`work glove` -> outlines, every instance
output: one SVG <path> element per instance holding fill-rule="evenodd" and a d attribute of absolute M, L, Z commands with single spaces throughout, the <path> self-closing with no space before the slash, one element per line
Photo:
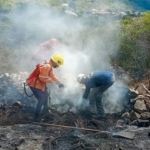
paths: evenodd
<path fill-rule="evenodd" d="M 61 83 L 58 84 L 59 88 L 64 88 L 64 85 Z"/>

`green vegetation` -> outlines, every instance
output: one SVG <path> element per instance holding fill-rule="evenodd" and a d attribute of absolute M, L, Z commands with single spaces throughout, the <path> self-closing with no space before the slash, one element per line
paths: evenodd
<path fill-rule="evenodd" d="M 144 73 L 150 68 L 150 42 L 149 44 L 150 37 L 149 32 L 150 34 L 150 12 L 148 11 L 143 13 L 143 16 L 139 17 L 126 17 L 121 21 L 122 27 L 122 28 L 119 34 L 118 35 L 118 40 L 120 44 L 121 42 L 119 52 L 118 54 L 113 61 L 115 63 L 120 66 L 121 66 L 132 73 L 137 73 L 142 75 Z"/>

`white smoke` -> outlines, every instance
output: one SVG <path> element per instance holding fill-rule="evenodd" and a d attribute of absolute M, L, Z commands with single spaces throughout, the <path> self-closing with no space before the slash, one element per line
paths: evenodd
<path fill-rule="evenodd" d="M 67 106 L 68 101 L 73 105 L 72 110 L 87 102 L 82 102 L 82 96 L 84 91 L 81 87 L 76 81 L 76 75 L 79 73 L 83 73 L 87 74 L 92 72 L 96 70 L 106 70 L 110 65 L 110 55 L 113 55 L 117 53 L 119 46 L 115 38 L 117 33 L 120 29 L 119 22 L 115 21 L 109 16 L 110 20 L 108 18 L 107 23 L 103 24 L 104 17 L 99 17 L 99 20 L 93 20 L 95 21 L 102 22 L 100 26 L 93 27 L 88 24 L 84 23 L 77 16 L 76 18 L 69 16 L 63 15 L 59 12 L 49 7 L 46 7 L 28 3 L 24 8 L 20 7 L 13 11 L 12 12 L 12 23 L 15 28 L 15 35 L 13 31 L 14 41 L 15 45 L 23 45 L 19 52 L 20 53 L 19 62 L 18 66 L 19 70 L 24 71 L 28 70 L 29 71 L 33 70 L 35 66 L 30 65 L 32 64 L 30 57 L 32 53 L 37 47 L 41 43 L 52 38 L 57 38 L 61 43 L 61 48 L 57 51 L 64 55 L 65 60 L 64 65 L 57 69 L 54 69 L 54 71 L 58 77 L 65 86 L 65 89 L 60 89 L 55 85 L 51 83 L 51 104 L 67 104 L 63 107 L 59 108 L 61 111 L 69 108 L 71 106 Z M 108 5 L 103 8 L 110 8 L 110 6 Z M 49 59 L 51 56 L 46 56 L 48 57 L 44 59 Z M 111 101 L 112 103 L 116 103 L 116 101 Z M 117 93 L 115 97 L 118 97 Z"/>

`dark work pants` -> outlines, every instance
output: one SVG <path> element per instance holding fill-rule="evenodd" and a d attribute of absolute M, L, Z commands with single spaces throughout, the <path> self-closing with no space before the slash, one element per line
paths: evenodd
<path fill-rule="evenodd" d="M 39 117 L 41 110 L 42 106 L 46 105 L 47 107 L 47 102 L 49 94 L 48 95 L 47 89 L 44 91 L 41 90 L 36 88 L 30 87 L 32 92 L 33 92 L 34 96 L 37 98 L 38 102 L 36 106 L 35 115 L 35 117 Z"/>
<path fill-rule="evenodd" d="M 104 115 L 104 111 L 102 102 L 102 98 L 103 92 L 105 92 L 111 85 L 112 87 L 112 85 L 114 82 L 114 80 L 110 80 L 112 81 L 107 84 L 104 84 L 98 87 L 94 90 L 94 97 L 96 101 L 96 105 L 98 114 L 103 116 Z"/>

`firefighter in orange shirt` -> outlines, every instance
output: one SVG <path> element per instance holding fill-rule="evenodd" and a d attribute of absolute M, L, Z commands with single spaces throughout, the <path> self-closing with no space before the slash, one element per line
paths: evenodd
<path fill-rule="evenodd" d="M 46 57 L 51 55 L 55 54 L 55 52 L 59 45 L 59 41 L 57 39 L 53 38 L 49 40 L 44 42 L 38 46 L 37 50 L 33 52 L 32 56 L 31 57 L 32 61 L 33 61 L 37 62 L 35 63 L 43 61 Z M 58 50 L 57 51 L 58 53 Z"/>
<path fill-rule="evenodd" d="M 64 63 L 64 59 L 62 55 L 58 54 L 56 54 L 52 56 L 51 59 L 42 64 L 42 63 L 37 64 L 36 68 L 29 76 L 26 81 L 30 88 L 33 93 L 33 94 L 37 99 L 38 101 L 35 112 L 34 121 L 40 121 L 40 114 L 42 106 L 46 104 L 47 103 L 48 95 L 46 84 L 47 83 L 52 83 L 50 82 L 55 81 L 58 85 L 60 88 L 65 86 L 59 81 L 59 80 L 56 76 L 53 71 L 53 68 L 57 68 L 58 67 Z"/>

